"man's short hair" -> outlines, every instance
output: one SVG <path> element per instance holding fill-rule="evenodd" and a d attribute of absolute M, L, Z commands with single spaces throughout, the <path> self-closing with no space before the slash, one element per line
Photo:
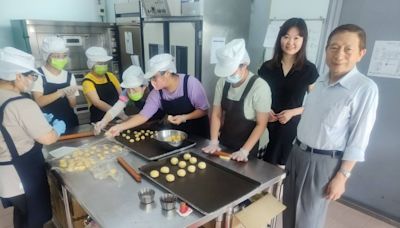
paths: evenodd
<path fill-rule="evenodd" d="M 352 32 L 357 34 L 359 38 L 359 46 L 360 50 L 367 48 L 366 47 L 366 34 L 364 30 L 365 29 L 363 29 L 357 25 L 353 24 L 345 24 L 337 27 L 331 32 L 328 38 L 327 44 L 326 47 L 327 48 L 330 43 L 331 40 L 334 35 L 345 32 Z"/>

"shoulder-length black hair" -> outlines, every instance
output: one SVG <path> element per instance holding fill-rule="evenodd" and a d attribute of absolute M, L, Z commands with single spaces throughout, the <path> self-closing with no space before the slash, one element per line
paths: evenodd
<path fill-rule="evenodd" d="M 303 42 L 301 47 L 299 51 L 296 55 L 294 65 L 294 69 L 298 69 L 302 68 L 305 63 L 307 59 L 306 54 L 306 49 L 308 37 L 308 33 L 307 26 L 305 22 L 302 18 L 291 18 L 287 20 L 286 20 L 280 28 L 275 44 L 274 49 L 274 53 L 272 58 L 270 62 L 270 66 L 271 68 L 275 67 L 279 67 L 281 65 L 281 61 L 283 57 L 283 52 L 281 46 L 281 38 L 287 34 L 288 30 L 289 30 L 294 27 L 298 29 L 299 31 L 299 35 L 303 38 Z"/>

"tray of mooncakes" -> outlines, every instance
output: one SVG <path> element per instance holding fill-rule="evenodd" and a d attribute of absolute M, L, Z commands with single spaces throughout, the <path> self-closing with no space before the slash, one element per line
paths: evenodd
<path fill-rule="evenodd" d="M 168 191 L 176 195 L 182 200 L 189 203 L 192 207 L 204 214 L 211 213 L 229 204 L 258 187 L 260 183 L 241 174 L 235 172 L 194 153 L 188 150 L 181 153 L 149 163 L 141 167 L 140 170 L 144 176 Z"/>

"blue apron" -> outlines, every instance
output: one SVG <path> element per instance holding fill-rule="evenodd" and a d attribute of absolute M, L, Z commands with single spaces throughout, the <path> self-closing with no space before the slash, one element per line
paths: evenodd
<path fill-rule="evenodd" d="M 24 188 L 27 207 L 27 219 L 24 227 L 33 228 L 41 227 L 52 218 L 52 213 L 50 199 L 50 195 L 45 166 L 45 161 L 42 152 L 42 145 L 36 142 L 32 148 L 26 153 L 22 155 L 18 154 L 14 143 L 12 140 L 11 136 L 2 123 L 4 118 L 4 111 L 7 104 L 13 101 L 26 98 L 21 96 L 9 99 L 0 106 L 0 129 L 9 150 L 11 154 L 12 160 L 7 162 L 0 162 L 0 165 L 13 165 L 15 168 Z M 5 197 L 0 200 L 2 200 L 4 207 L 14 206 Z"/>
<path fill-rule="evenodd" d="M 78 119 L 73 109 L 70 105 L 67 97 L 62 97 L 64 98 L 59 98 L 53 102 L 41 108 L 44 113 L 52 113 L 55 119 L 63 120 L 65 122 L 67 130 L 79 125 Z M 43 95 L 47 95 L 55 92 L 59 89 L 62 89 L 69 86 L 71 81 L 72 75 L 69 71 L 67 77 L 67 82 L 59 84 L 53 83 L 48 82 L 45 76 L 42 77 L 43 81 Z M 38 67 L 38 71 L 44 75 L 43 69 L 39 68 Z"/>
<path fill-rule="evenodd" d="M 180 115 L 190 113 L 194 111 L 195 109 L 192 104 L 188 96 L 187 86 L 189 75 L 185 75 L 184 80 L 184 96 L 168 101 L 163 98 L 163 94 L 162 90 L 159 90 L 161 101 L 162 108 L 166 114 L 171 115 Z M 186 122 L 179 125 L 172 125 L 174 129 L 183 131 L 189 134 L 197 135 L 205 138 L 209 138 L 210 132 L 208 115 L 203 116 L 197 119 L 187 120 Z"/>

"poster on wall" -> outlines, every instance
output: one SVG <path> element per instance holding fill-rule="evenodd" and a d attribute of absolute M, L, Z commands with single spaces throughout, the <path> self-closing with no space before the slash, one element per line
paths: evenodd
<path fill-rule="evenodd" d="M 367 75 L 369 76 L 386 77 L 400 79 L 400 41 L 375 41 L 375 42 Z"/>

